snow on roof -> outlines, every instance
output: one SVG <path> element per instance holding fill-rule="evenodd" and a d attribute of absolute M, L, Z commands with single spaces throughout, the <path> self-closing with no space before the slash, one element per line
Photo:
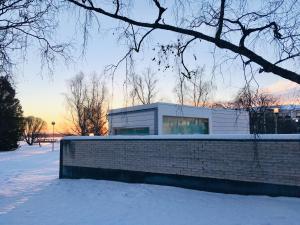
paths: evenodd
<path fill-rule="evenodd" d="M 112 114 L 119 113 L 143 110 L 151 109 L 155 109 L 161 107 L 169 107 L 186 108 L 190 108 L 202 110 L 219 110 L 234 111 L 238 111 L 234 109 L 212 108 L 202 107 L 197 107 L 188 105 L 184 105 L 171 103 L 160 102 L 156 102 L 156 103 L 147 104 L 143 105 L 132 106 L 119 108 L 110 110 L 109 111 L 108 115 Z M 242 111 L 244 110 L 239 110 Z"/>
<path fill-rule="evenodd" d="M 255 136 L 254 134 L 205 134 L 201 134 L 183 135 L 177 134 L 179 135 L 140 135 L 136 136 L 130 135 L 126 135 L 92 136 L 66 136 L 61 140 L 123 140 L 130 139 L 130 140 L 134 139 L 138 140 L 171 139 L 169 140 L 176 139 L 217 139 L 228 140 L 226 139 L 233 140 L 249 140 L 253 139 L 266 140 L 299 140 L 300 142 L 300 134 L 260 134 Z"/>
<path fill-rule="evenodd" d="M 125 107 L 114 109 L 109 110 L 109 113 L 107 114 L 112 114 L 121 112 L 138 111 L 138 110 L 151 109 L 157 108 L 159 103 L 154 103 L 150 104 L 141 105 Z"/>
<path fill-rule="evenodd" d="M 280 106 L 280 109 L 283 110 L 300 110 L 300 105 L 284 105 Z"/>

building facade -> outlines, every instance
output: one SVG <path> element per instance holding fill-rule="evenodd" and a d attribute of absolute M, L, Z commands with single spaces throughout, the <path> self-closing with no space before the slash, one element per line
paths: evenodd
<path fill-rule="evenodd" d="M 249 116 L 248 112 L 239 110 L 217 109 L 213 109 L 180 105 L 167 103 L 157 103 L 129 107 L 110 110 L 108 115 L 109 125 L 109 135 L 157 135 L 180 134 L 249 134 Z"/>
<path fill-rule="evenodd" d="M 300 120 L 300 105 L 281 105 L 283 106 L 278 106 L 279 111 L 278 113 L 278 117 L 285 118 L 289 118 L 297 122 Z"/>

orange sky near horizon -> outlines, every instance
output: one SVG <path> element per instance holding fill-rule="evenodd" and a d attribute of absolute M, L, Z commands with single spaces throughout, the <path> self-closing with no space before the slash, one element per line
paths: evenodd
<path fill-rule="evenodd" d="M 63 94 L 67 92 L 67 81 L 80 71 L 89 74 L 95 72 L 102 75 L 107 67 L 118 62 L 127 52 L 127 40 L 120 40 L 120 37 L 113 28 L 119 28 L 119 24 L 107 17 L 101 17 L 101 30 L 98 21 L 90 24 L 89 29 L 88 41 L 85 46 L 85 40 L 81 30 L 82 25 L 76 12 L 72 10 L 63 10 L 57 15 L 58 21 L 57 28 L 52 34 L 53 38 L 60 42 L 72 43 L 72 49 L 70 49 L 71 62 L 67 62 L 62 58 L 57 58 L 53 63 L 53 73 L 49 76 L 42 68 L 48 67 L 40 57 L 40 46 L 33 43 L 27 48 L 26 60 L 17 61 L 15 71 L 17 96 L 20 100 L 25 116 L 31 115 L 44 119 L 48 125 L 48 131 L 52 131 L 51 121 L 56 121 L 55 128 L 57 132 L 63 132 L 69 129 L 68 114 Z M 212 44 L 204 42 L 197 42 L 187 50 L 185 59 L 191 68 L 200 66 L 205 68 L 205 79 L 208 81 L 212 80 L 216 83 L 216 87 L 213 91 L 213 101 L 230 101 L 245 84 L 245 79 L 259 85 L 263 89 L 273 94 L 286 92 L 294 88 L 300 88 L 297 84 L 290 82 L 270 73 L 260 73 L 253 76 L 252 72 L 244 75 L 243 66 L 239 61 L 230 61 L 224 63 L 224 56 L 234 56 Z M 156 101 L 176 103 L 176 97 L 174 93 L 175 82 L 178 77 L 178 72 L 175 68 L 166 70 L 151 59 L 159 53 L 152 49 L 159 44 L 177 43 L 178 37 L 176 33 L 158 30 L 149 36 L 149 40 L 140 53 L 134 55 L 134 73 L 141 74 L 148 67 L 153 69 L 159 79 L 158 86 L 159 94 Z M 127 66 L 125 60 L 115 72 L 114 77 L 108 77 L 108 89 L 113 90 L 112 99 L 109 103 L 110 108 L 124 107 L 126 98 L 125 81 Z M 146 4 L 141 1 L 137 1 L 135 18 L 150 18 L 156 15 L 156 7 L 152 4 Z M 273 52 L 264 45 L 257 49 L 259 53 L 265 52 L 266 57 L 272 57 Z M 294 71 L 299 71 L 298 64 L 289 63 L 284 66 Z M 285 99 L 284 104 L 296 102 L 292 95 Z M 172 20 L 173 16 L 169 13 L 168 18 L 171 22 L 177 22 Z M 222 63 L 222 67 L 214 67 Z M 118 82 L 114 87 L 113 81 Z M 172 1 L 165 2 L 172 5 Z M 254 69 L 258 69 L 257 64 Z"/>
<path fill-rule="evenodd" d="M 35 103 L 30 101 L 28 104 L 23 104 L 21 97 L 21 103 L 23 107 L 25 117 L 31 115 L 44 119 L 47 123 L 48 131 L 50 134 L 52 131 L 52 127 L 51 122 L 55 120 L 55 133 L 63 133 L 70 132 L 71 123 L 68 119 L 67 107 L 66 106 L 63 98 L 60 98 L 58 102 L 57 101 L 55 106 L 53 101 L 51 103 L 50 99 L 47 101 Z M 273 94 L 279 94 L 283 93 L 284 94 L 290 90 L 296 89 L 298 91 L 294 95 L 294 99 L 289 95 L 286 100 L 283 98 L 282 104 L 300 104 L 300 85 L 289 81 L 284 80 L 280 80 L 262 89 L 264 91 Z M 125 107 L 123 102 L 120 98 L 119 100 L 114 97 L 114 100 L 110 102 L 110 107 L 112 108 Z"/>

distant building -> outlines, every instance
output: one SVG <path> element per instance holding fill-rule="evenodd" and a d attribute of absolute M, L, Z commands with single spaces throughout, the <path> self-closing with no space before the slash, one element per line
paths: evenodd
<path fill-rule="evenodd" d="M 281 105 L 283 106 L 278 106 L 279 110 L 278 115 L 279 118 L 289 118 L 297 122 L 299 122 L 300 120 L 300 105 Z"/>
<path fill-rule="evenodd" d="M 249 116 L 248 112 L 239 110 L 217 109 L 213 109 L 165 103 L 154 103 L 152 104 L 135 106 L 110 110 L 108 115 L 109 123 L 109 131 L 110 135 L 151 135 L 174 134 L 249 134 Z"/>

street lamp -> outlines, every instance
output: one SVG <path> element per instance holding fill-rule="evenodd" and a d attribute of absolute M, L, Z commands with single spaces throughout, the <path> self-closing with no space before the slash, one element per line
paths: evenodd
<path fill-rule="evenodd" d="M 52 135 L 52 151 L 54 151 L 54 131 L 55 121 L 51 121 L 53 122 L 51 123 L 53 127 L 53 129 L 52 132 L 53 130 Z"/>
<path fill-rule="evenodd" d="M 275 134 L 278 134 L 278 118 L 279 108 L 274 108 L 273 111 L 275 115 Z"/>

